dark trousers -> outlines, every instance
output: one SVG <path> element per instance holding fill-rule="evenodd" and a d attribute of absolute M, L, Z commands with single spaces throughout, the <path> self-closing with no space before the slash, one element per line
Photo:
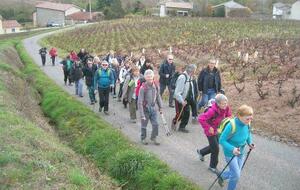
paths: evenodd
<path fill-rule="evenodd" d="M 45 66 L 46 60 L 46 56 L 41 55 L 42 63 L 43 66 Z"/>
<path fill-rule="evenodd" d="M 210 167 L 212 168 L 216 168 L 218 163 L 219 146 L 218 140 L 218 136 L 217 135 L 213 136 L 207 136 L 207 137 L 209 144 L 210 145 L 200 150 L 200 153 L 204 156 L 208 154 L 211 154 L 210 163 Z"/>
<path fill-rule="evenodd" d="M 51 57 L 52 63 L 53 67 L 55 64 L 55 56 L 53 56 Z"/>
<path fill-rule="evenodd" d="M 118 98 L 121 98 L 123 93 L 122 89 L 123 89 L 124 82 L 120 83 L 119 93 L 118 94 Z"/>
<path fill-rule="evenodd" d="M 70 71 L 64 70 L 64 81 L 66 85 L 67 81 L 68 80 L 69 80 L 69 84 L 71 84 L 70 73 Z"/>
<path fill-rule="evenodd" d="M 104 107 L 104 111 L 108 111 L 109 100 L 109 96 L 110 88 L 108 87 L 106 88 L 98 88 L 99 98 L 99 105 L 101 109 Z"/>
<path fill-rule="evenodd" d="M 179 124 L 179 128 L 185 128 L 188 123 L 190 115 L 190 107 L 189 103 L 184 107 L 181 116 L 180 113 L 181 111 L 183 106 L 182 106 L 181 102 L 180 104 L 177 100 L 175 100 L 175 104 L 176 114 L 174 120 L 173 118 L 173 122 L 176 123 L 177 120 L 182 122 Z"/>
<path fill-rule="evenodd" d="M 167 84 L 169 85 L 161 83 L 160 84 L 160 95 L 162 96 L 166 88 L 168 87 L 169 95 L 169 105 L 173 105 L 173 99 L 174 101 L 173 95 L 174 97 L 174 91 L 171 87 L 171 84 Z"/>
<path fill-rule="evenodd" d="M 197 115 L 197 101 L 192 101 L 191 103 L 192 117 L 197 117 L 198 113 Z"/>

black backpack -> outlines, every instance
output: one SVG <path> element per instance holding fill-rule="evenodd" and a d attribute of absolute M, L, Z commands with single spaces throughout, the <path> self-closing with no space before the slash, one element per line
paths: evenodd
<path fill-rule="evenodd" d="M 177 78 L 178 80 L 179 76 L 183 74 L 185 77 L 185 84 L 187 81 L 187 75 L 183 73 L 180 73 L 176 72 L 173 76 L 170 83 L 172 91 L 173 90 L 175 90 L 176 86 Z"/>

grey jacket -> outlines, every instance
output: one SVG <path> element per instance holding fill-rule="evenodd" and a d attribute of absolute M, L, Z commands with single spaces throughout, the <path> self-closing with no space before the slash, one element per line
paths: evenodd
<path fill-rule="evenodd" d="M 176 82 L 176 86 L 174 94 L 174 98 L 180 103 L 182 104 L 185 100 L 189 90 L 191 79 L 191 77 L 185 72 L 179 76 Z M 186 76 L 183 75 L 185 74 Z"/>
<path fill-rule="evenodd" d="M 145 108 L 150 107 L 154 107 L 156 103 L 157 104 L 160 110 L 162 107 L 162 101 L 158 88 L 155 84 L 148 84 L 146 81 L 143 86 L 142 85 L 139 92 L 138 101 L 138 109 L 140 113 L 141 118 L 144 118 L 145 116 Z"/>
<path fill-rule="evenodd" d="M 133 80 L 133 76 L 131 75 L 132 74 L 128 75 L 125 79 L 123 87 L 122 91 L 123 89 L 122 99 L 127 99 L 129 103 L 130 102 L 132 101 L 133 94 L 135 93 L 135 91 L 136 87 L 135 82 L 131 81 Z M 138 77 L 141 78 L 141 77 L 142 76 Z"/>

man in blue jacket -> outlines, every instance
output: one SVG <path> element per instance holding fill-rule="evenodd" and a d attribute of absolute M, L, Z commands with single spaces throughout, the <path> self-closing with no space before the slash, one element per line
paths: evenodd
<path fill-rule="evenodd" d="M 103 62 L 102 60 L 101 66 L 96 72 L 94 78 L 94 86 L 96 90 L 98 86 L 99 102 L 99 112 L 102 112 L 103 106 L 104 108 L 104 113 L 107 115 L 109 115 L 108 109 L 109 101 L 109 97 L 110 87 L 114 88 L 114 80 L 115 82 L 114 76 L 111 70 L 108 68 L 109 66 L 108 62 L 104 60 Z"/>

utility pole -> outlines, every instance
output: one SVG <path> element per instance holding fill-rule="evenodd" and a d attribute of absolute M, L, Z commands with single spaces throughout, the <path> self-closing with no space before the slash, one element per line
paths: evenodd
<path fill-rule="evenodd" d="M 91 22 L 92 21 L 92 17 L 91 8 L 91 0 L 89 0 L 89 6 L 90 18 Z"/>

